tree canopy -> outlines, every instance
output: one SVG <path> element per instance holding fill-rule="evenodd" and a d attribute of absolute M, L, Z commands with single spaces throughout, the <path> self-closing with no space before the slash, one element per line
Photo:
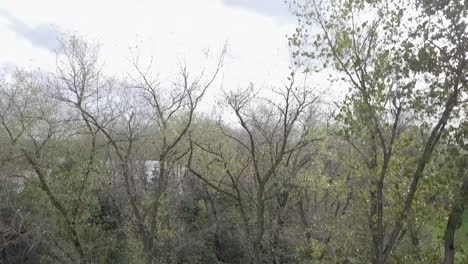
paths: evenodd
<path fill-rule="evenodd" d="M 132 71 L 122 78 L 106 75 L 103 70 L 99 47 L 76 35 L 61 37 L 55 72 L 18 70 L 3 77 L 0 86 L 0 263 L 330 263 L 468 263 L 468 210 L 467 138 L 468 76 L 468 5 L 467 1 L 381 0 L 293 0 L 286 3 L 297 18 L 297 30 L 288 37 L 292 62 L 285 80 L 262 94 L 255 84 L 237 89 L 225 89 L 216 108 L 222 114 L 209 116 L 197 110 L 206 99 L 206 91 L 221 86 L 227 49 L 223 47 L 201 70 L 182 63 L 170 81 L 161 80 L 149 61 L 134 54 L 130 61 Z M 330 89 L 345 96 L 333 106 L 324 103 L 322 92 L 325 80 L 317 78 L 316 72 L 330 72 Z"/>

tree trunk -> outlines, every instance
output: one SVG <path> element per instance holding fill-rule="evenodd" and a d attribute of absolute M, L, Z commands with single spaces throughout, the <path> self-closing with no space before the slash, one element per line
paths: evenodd
<path fill-rule="evenodd" d="M 31 154 L 24 150 L 23 152 L 28 162 L 33 168 L 35 172 L 38 177 L 40 183 L 40 187 L 45 193 L 51 203 L 58 212 L 63 218 L 69 238 L 73 244 L 74 248 L 78 254 L 79 259 L 78 263 L 84 263 L 84 253 L 83 248 L 80 241 L 77 230 L 75 228 L 74 223 L 61 201 L 54 195 L 48 184 L 46 180 L 46 174 L 40 167 L 36 159 L 31 156 Z M 39 156 L 38 152 L 33 154 L 36 156 Z"/>
<path fill-rule="evenodd" d="M 445 249 L 444 264 L 453 264 L 455 256 L 455 241 L 454 241 L 456 230 L 461 226 L 462 222 L 462 218 L 464 210 L 464 203 L 468 198 L 468 178 L 465 174 L 466 162 L 466 158 L 462 157 L 459 166 L 459 170 L 458 174 L 463 181 L 463 184 L 461 189 L 455 192 L 455 202 L 451 210 L 447 224 L 445 234 Z"/>
<path fill-rule="evenodd" d="M 263 263 L 262 252 L 262 243 L 264 232 L 264 213 L 265 203 L 263 199 L 264 186 L 260 184 L 257 196 L 257 200 L 256 225 L 256 232 L 255 237 L 253 241 L 254 258 L 255 264 L 259 264 Z"/>
<path fill-rule="evenodd" d="M 144 252 L 145 256 L 146 264 L 153 264 L 154 257 L 153 254 L 153 238 L 150 232 L 145 232 L 144 237 L 143 245 L 144 247 Z"/>

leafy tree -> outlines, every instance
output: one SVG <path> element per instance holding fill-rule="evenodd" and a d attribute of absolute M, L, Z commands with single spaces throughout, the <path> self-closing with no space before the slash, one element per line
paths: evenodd
<path fill-rule="evenodd" d="M 300 22 L 297 32 L 289 39 L 298 63 L 304 65 L 308 59 L 317 59 L 326 67 L 332 67 L 341 83 L 349 88 L 350 93 L 342 104 L 337 119 L 343 123 L 342 135 L 361 157 L 363 166 L 359 173 L 365 173 L 368 180 L 368 226 L 372 240 L 373 263 L 385 263 L 396 247 L 406 225 L 410 221 L 414 201 L 419 184 L 450 119 L 457 113 L 466 88 L 466 40 L 465 23 L 459 20 L 466 12 L 462 3 L 451 3 L 446 10 L 440 2 L 395 1 L 322 1 L 312 0 L 295 4 L 295 10 Z M 395 149 L 404 138 L 404 133 L 412 126 L 422 126 L 424 135 L 418 146 L 417 157 L 411 164 L 402 165 L 408 168 L 403 176 L 411 175 L 402 204 L 391 204 L 388 183 L 392 168 L 396 164 Z M 316 25 L 323 33 L 313 34 Z M 314 70 L 307 66 L 306 71 Z M 433 21 L 439 22 L 435 27 Z"/>

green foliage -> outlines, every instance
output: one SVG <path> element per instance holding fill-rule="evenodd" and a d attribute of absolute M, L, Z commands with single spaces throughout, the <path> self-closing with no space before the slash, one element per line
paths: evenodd
<path fill-rule="evenodd" d="M 468 48 L 467 24 L 468 8 L 465 1 L 306 0 L 291 2 L 291 9 L 298 18 L 298 28 L 288 39 L 293 59 L 286 85 L 279 85 L 271 98 L 261 98 L 252 85 L 241 91 L 227 93 L 220 109 L 228 108 L 238 125 L 231 125 L 228 119 L 198 116 L 194 109 L 218 72 L 204 85 L 204 71 L 192 80 L 185 66 L 181 67 L 180 79 L 170 84 L 169 91 L 137 68 L 139 82 L 117 86 L 115 80 L 101 81 L 96 49 L 74 36 L 62 44 L 68 49 L 58 66 L 58 76 L 20 70 L 0 85 L 0 262 L 13 263 L 362 263 L 438 263 L 442 261 L 444 240 L 451 212 L 460 212 L 465 168 L 459 162 L 468 150 L 466 139 Z M 331 121 L 322 117 L 314 93 L 296 82 L 299 77 L 324 70 L 329 72 L 331 85 L 341 93 L 347 91 L 343 101 L 338 102 Z M 465 209 L 462 223 L 456 233 L 456 262 L 468 263 L 468 214 Z M 158 168 L 149 173 L 146 162 L 157 161 Z"/>

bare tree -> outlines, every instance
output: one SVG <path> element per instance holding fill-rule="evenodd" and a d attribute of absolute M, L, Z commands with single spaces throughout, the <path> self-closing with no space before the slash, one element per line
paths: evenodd
<path fill-rule="evenodd" d="M 265 212 L 268 201 L 282 194 L 281 190 L 288 181 L 287 175 L 284 182 L 277 181 L 284 167 L 288 167 L 290 160 L 293 154 L 317 139 L 313 138 L 310 129 L 310 121 L 317 98 L 308 88 L 306 84 L 297 85 L 295 81 L 296 76 L 294 72 L 288 77 L 289 83 L 275 92 L 280 99 L 276 101 L 263 99 L 260 107 L 253 107 L 253 103 L 259 102 L 251 86 L 245 91 L 226 93 L 226 103 L 235 116 L 239 129 L 233 131 L 220 124 L 219 129 L 225 139 L 233 144 L 234 151 L 207 143 L 199 143 L 193 140 L 191 142 L 191 150 L 189 158 L 189 171 L 209 186 L 223 193 L 237 202 L 243 225 L 244 231 L 252 253 L 252 259 L 254 263 L 263 263 L 264 258 L 262 245 L 266 228 L 265 219 Z M 202 169 L 192 162 L 196 153 L 210 156 L 212 161 L 208 163 L 208 168 Z M 218 171 L 210 170 L 211 162 L 216 162 L 222 169 L 222 175 L 221 179 L 215 176 Z M 250 218 L 250 213 L 253 213 L 253 227 Z"/>
<path fill-rule="evenodd" d="M 224 48 L 213 72 L 210 76 L 204 72 L 192 78 L 186 65 L 180 67 L 179 78 L 168 87 L 162 87 L 156 78 L 150 75 L 151 64 L 143 70 L 138 58 L 134 57 L 133 63 L 135 74 L 130 83 L 120 84 L 104 79 L 99 72 L 98 61 L 98 50 L 80 39 L 73 38 L 61 43 L 65 55 L 59 66 L 58 78 L 67 89 L 60 99 L 75 107 L 90 130 L 101 133 L 108 142 L 119 164 L 125 190 L 134 220 L 136 229 L 140 237 L 147 263 L 153 263 L 157 254 L 158 228 L 161 201 L 167 194 L 168 185 L 174 176 L 174 169 L 189 150 L 181 146 L 191 126 L 196 109 L 208 88 L 212 86 L 222 67 L 225 52 Z M 133 164 L 138 161 L 138 148 L 143 143 L 143 139 L 156 142 L 154 154 L 145 157 L 158 162 L 159 170 L 147 193 L 142 194 L 143 189 L 138 186 L 136 172 Z M 148 196 L 149 202 L 145 202 Z"/>

